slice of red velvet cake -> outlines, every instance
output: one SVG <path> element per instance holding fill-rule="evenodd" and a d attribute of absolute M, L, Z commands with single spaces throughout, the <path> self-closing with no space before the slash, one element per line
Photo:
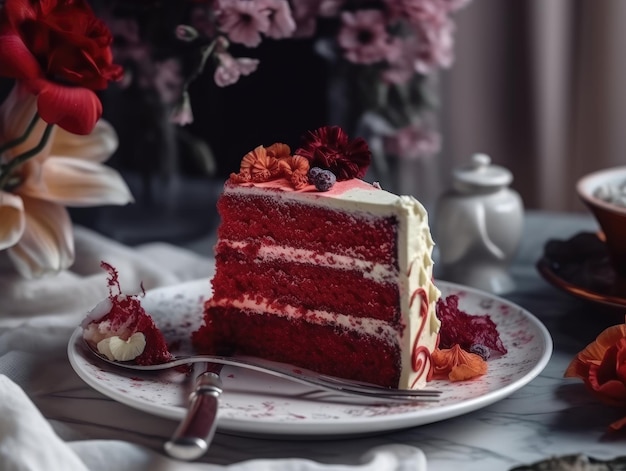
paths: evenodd
<path fill-rule="evenodd" d="M 237 352 L 289 363 L 332 375 L 366 381 L 390 387 L 413 388 L 422 387 L 431 373 L 432 363 L 430 355 L 436 345 L 440 324 L 434 312 L 439 293 L 432 281 L 432 241 L 425 208 L 412 197 L 395 195 L 344 173 L 349 166 L 364 174 L 354 140 L 348 142 L 340 130 L 326 128 L 310 134 L 310 139 L 319 139 L 325 157 L 332 151 L 337 154 L 323 161 L 305 146 L 292 157 L 286 147 L 259 147 L 245 157 L 239 174 L 231 176 L 218 203 L 221 220 L 216 248 L 216 274 L 212 281 L 213 295 L 205 304 L 204 325 L 192 336 L 197 350 L 208 353 Z M 337 159 L 344 159 L 342 166 L 337 168 Z"/>
<path fill-rule="evenodd" d="M 101 354 L 111 360 L 120 361 L 128 361 L 133 360 L 138 364 L 145 365 L 163 363 L 170 360 L 172 356 L 161 332 L 143 308 L 138 297 L 122 294 L 116 270 L 103 261 L 101 265 L 109 274 L 109 296 L 94 307 L 82 322 L 83 338 Z"/>

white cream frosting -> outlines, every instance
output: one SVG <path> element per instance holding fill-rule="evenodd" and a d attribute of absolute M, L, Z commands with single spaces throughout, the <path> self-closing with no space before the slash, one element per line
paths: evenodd
<path fill-rule="evenodd" d="M 321 253 L 310 250 L 278 245 L 270 246 L 264 245 L 258 248 L 257 258 L 263 261 L 284 260 L 294 261 L 298 263 L 306 263 L 326 267 L 345 270 L 355 270 L 362 271 L 364 278 L 371 279 L 375 281 L 383 283 L 396 281 L 398 277 L 398 270 L 391 265 L 372 262 L 330 252 Z M 225 239 L 221 239 L 220 244 L 239 250 L 245 249 L 250 244 L 244 241 L 236 241 Z"/>
<path fill-rule="evenodd" d="M 136 332 L 126 340 L 123 339 L 118 336 L 113 336 L 107 337 L 98 342 L 97 345 L 98 352 L 105 356 L 110 360 L 119 361 L 128 361 L 133 360 L 142 354 L 146 346 L 146 342 L 145 335 L 140 332 Z"/>
<path fill-rule="evenodd" d="M 212 305 L 226 307 L 234 307 L 253 314 L 258 314 L 269 313 L 281 317 L 292 319 L 303 319 L 307 322 L 314 324 L 323 325 L 329 324 L 344 329 L 359 332 L 372 337 L 378 338 L 388 343 L 393 343 L 396 336 L 396 330 L 386 322 L 381 320 L 370 318 L 355 318 L 351 316 L 320 310 L 308 310 L 303 312 L 301 308 L 292 306 L 284 306 L 276 307 L 271 300 L 264 298 L 260 299 L 255 296 L 253 300 L 250 296 L 244 296 L 243 300 L 224 300 L 212 301 Z"/>
<path fill-rule="evenodd" d="M 426 209 L 413 197 L 396 195 L 359 180 L 350 180 L 336 183 L 329 192 L 296 192 L 270 182 L 254 186 L 226 184 L 225 194 L 235 194 L 273 197 L 286 202 L 299 202 L 349 212 L 359 212 L 361 217 L 395 217 L 398 222 L 397 258 L 398 262 L 397 282 L 399 287 L 402 324 L 406 327 L 399 333 L 387 325 L 383 331 L 393 330 L 402 353 L 402 369 L 399 388 L 417 388 L 425 386 L 427 370 L 414 372 L 413 357 L 414 345 L 422 346 L 431 352 L 436 345 L 440 323 L 436 316 L 435 309 L 440 293 L 433 282 L 433 267 L 432 252 L 434 244 L 431 236 Z M 283 255 L 297 261 L 296 254 L 311 258 L 311 255 L 280 247 L 266 250 L 265 256 L 276 257 Z M 428 300 L 427 319 L 420 319 L 421 297 L 413 295 L 423 288 Z M 378 267 L 373 271 L 379 279 L 394 277 L 388 268 Z M 362 321 L 357 328 L 369 330 L 375 320 L 371 319 Z M 323 254 L 322 259 L 339 258 L 337 254 Z M 347 258 L 341 262 L 345 265 L 362 263 L 357 261 L 351 262 Z M 333 314 L 338 320 L 342 315 Z"/>

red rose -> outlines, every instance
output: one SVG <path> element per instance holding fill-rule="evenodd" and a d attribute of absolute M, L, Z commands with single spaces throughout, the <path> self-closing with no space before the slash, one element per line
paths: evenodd
<path fill-rule="evenodd" d="M 350 140 L 345 132 L 339 126 L 327 126 L 307 133 L 304 144 L 294 153 L 308 159 L 311 167 L 318 167 L 332 171 L 338 180 L 346 180 L 354 178 L 363 178 L 371 161 L 371 153 L 365 140 L 361 138 Z"/>
<path fill-rule="evenodd" d="M 77 134 L 89 134 L 102 114 L 102 105 L 93 90 L 105 89 L 109 81 L 121 79 L 122 70 L 119 65 L 113 64 L 110 46 L 113 38 L 104 23 L 96 17 L 89 5 L 83 0 L 6 0 L 4 8 L 0 13 L 0 75 L 20 80 L 33 94 L 38 95 L 38 112 L 42 119 L 51 124 L 57 124 L 68 131 Z"/>

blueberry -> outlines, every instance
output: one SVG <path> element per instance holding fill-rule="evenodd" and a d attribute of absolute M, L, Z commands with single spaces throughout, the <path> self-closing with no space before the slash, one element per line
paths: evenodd
<path fill-rule="evenodd" d="M 336 181 L 336 177 L 331 171 L 327 170 L 320 170 L 315 176 L 312 180 L 312 182 L 315 186 L 318 191 L 328 191 L 334 185 Z"/>
<path fill-rule="evenodd" d="M 318 174 L 323 171 L 323 169 L 319 167 L 311 167 L 308 172 L 308 178 L 310 182 L 314 181 Z"/>
<path fill-rule="evenodd" d="M 472 353 L 479 355 L 482 359 L 486 361 L 490 356 L 490 352 L 489 348 L 482 344 L 474 344 L 469 348 L 469 352 Z"/>

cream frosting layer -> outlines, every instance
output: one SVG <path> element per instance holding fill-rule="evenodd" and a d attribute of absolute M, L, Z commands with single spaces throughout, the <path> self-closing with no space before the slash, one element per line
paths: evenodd
<path fill-rule="evenodd" d="M 289 305 L 276 306 L 270 299 L 256 297 L 252 298 L 246 295 L 241 299 L 232 300 L 228 299 L 212 300 L 209 304 L 210 306 L 231 307 L 258 315 L 268 313 L 280 317 L 302 320 L 314 324 L 336 326 L 348 330 L 358 332 L 365 335 L 381 339 L 392 345 L 396 344 L 397 333 L 396 329 L 386 322 L 378 319 L 368 318 L 361 318 L 320 310 L 304 310 L 300 307 L 296 307 Z"/>
<path fill-rule="evenodd" d="M 259 247 L 256 255 L 259 260 L 265 261 L 284 260 L 299 263 L 306 263 L 341 270 L 357 270 L 362 272 L 364 278 L 370 279 L 382 283 L 389 283 L 396 282 L 398 278 L 398 270 L 391 265 L 372 262 L 330 252 L 319 253 L 309 250 L 277 245 L 271 246 L 264 245 Z M 251 245 L 244 241 L 237 241 L 221 239 L 219 243 L 232 248 L 242 250 Z"/>

